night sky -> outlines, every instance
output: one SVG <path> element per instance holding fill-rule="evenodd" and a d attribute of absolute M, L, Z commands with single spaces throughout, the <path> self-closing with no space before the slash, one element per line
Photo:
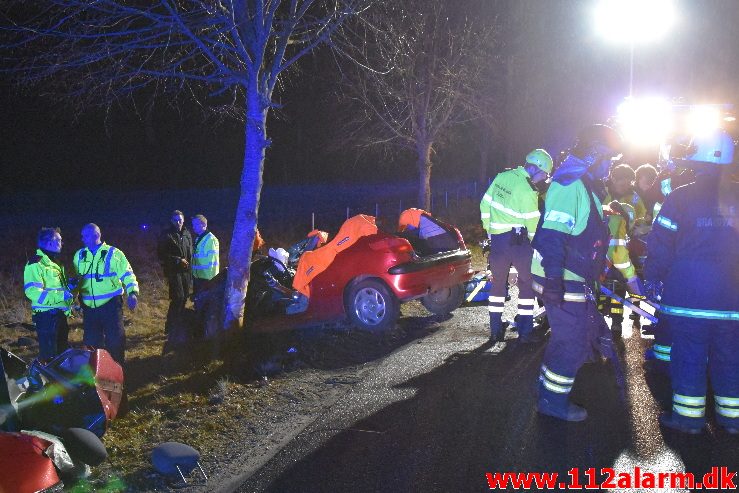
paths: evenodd
<path fill-rule="evenodd" d="M 0 83 L 2 94 L 0 165 L 3 171 L 0 191 L 7 193 L 32 189 L 112 189 L 207 188 L 236 186 L 242 165 L 243 125 L 238 122 L 220 122 L 204 119 L 194 106 L 182 103 L 177 110 L 161 101 L 149 117 L 139 116 L 127 103 L 106 113 L 100 108 L 72 109 L 57 97 L 44 96 L 43 88 L 14 89 L 7 74 Z M 474 13 L 492 19 L 497 14 L 502 25 L 502 56 L 511 70 L 508 84 L 495 95 L 506 101 L 501 134 L 489 163 L 490 173 L 514 163 L 533 147 L 544 147 L 554 154 L 570 143 L 579 126 L 605 120 L 628 92 L 629 46 L 609 43 L 594 33 L 590 11 L 596 2 L 589 0 L 510 1 L 492 2 L 485 12 Z M 265 166 L 265 183 L 331 182 L 412 180 L 415 176 L 414 155 L 402 152 L 392 159 L 371 152 L 358 156 L 356 149 L 336 143 L 338 114 L 354 109 L 338 104 L 334 92 L 331 56 L 324 48 L 312 59 L 304 59 L 301 68 L 275 97 L 284 105 L 269 120 L 268 133 L 272 139 Z M 679 21 L 665 40 L 635 48 L 634 94 L 684 97 L 690 102 L 737 102 L 739 67 L 735 59 L 739 48 L 739 2 L 732 0 L 679 0 Z M 463 128 L 452 133 L 434 158 L 434 177 L 475 178 L 478 158 Z"/>

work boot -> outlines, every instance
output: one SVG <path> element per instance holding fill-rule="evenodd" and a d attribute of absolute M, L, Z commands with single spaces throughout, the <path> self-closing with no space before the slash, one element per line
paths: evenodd
<path fill-rule="evenodd" d="M 572 403 L 567 400 L 564 401 L 564 406 L 560 403 L 555 403 L 545 397 L 540 397 L 538 401 L 537 410 L 540 414 L 542 414 L 570 422 L 579 422 L 587 419 L 588 414 L 585 409 Z"/>
<path fill-rule="evenodd" d="M 691 426 L 683 422 L 678 421 L 672 413 L 664 412 L 659 415 L 659 424 L 665 427 L 679 432 L 694 435 L 701 434 L 703 431 L 703 425 L 697 426 Z"/>
<path fill-rule="evenodd" d="M 498 312 L 490 312 L 490 340 L 493 344 L 496 342 L 503 341 L 505 336 L 505 330 L 503 326 L 502 318 L 502 314 Z"/>

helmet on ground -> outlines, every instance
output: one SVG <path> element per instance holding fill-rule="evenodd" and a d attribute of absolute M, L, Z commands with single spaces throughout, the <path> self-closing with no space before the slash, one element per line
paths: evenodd
<path fill-rule="evenodd" d="M 535 149 L 529 153 L 526 157 L 526 163 L 535 166 L 545 173 L 550 174 L 553 168 L 553 160 L 550 154 L 546 150 L 542 149 Z"/>
<path fill-rule="evenodd" d="M 689 161 L 722 165 L 728 165 L 733 163 L 734 149 L 734 142 L 730 135 L 724 130 L 719 129 L 708 134 L 694 137 L 683 159 Z"/>
<path fill-rule="evenodd" d="M 600 124 L 595 124 L 584 128 L 578 135 L 577 141 L 575 146 L 572 150 L 572 154 L 582 159 L 584 159 L 596 153 L 601 155 L 608 153 L 614 156 L 620 153 L 623 145 L 623 141 L 621 135 L 615 130 L 608 126 Z"/>

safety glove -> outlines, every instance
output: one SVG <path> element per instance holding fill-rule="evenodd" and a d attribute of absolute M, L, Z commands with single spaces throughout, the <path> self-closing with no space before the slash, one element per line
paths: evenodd
<path fill-rule="evenodd" d="M 564 300 L 564 283 L 563 278 L 559 277 L 555 278 L 551 278 L 547 277 L 544 283 L 542 295 L 542 299 L 546 305 L 551 305 L 560 306 Z"/>

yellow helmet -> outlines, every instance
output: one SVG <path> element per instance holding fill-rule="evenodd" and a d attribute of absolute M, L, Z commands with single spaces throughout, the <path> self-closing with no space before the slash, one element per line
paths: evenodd
<path fill-rule="evenodd" d="M 552 173 L 553 165 L 553 159 L 547 151 L 543 149 L 535 149 L 529 153 L 526 157 L 526 163 L 533 165 L 537 167 L 541 170 L 548 174 Z"/>

